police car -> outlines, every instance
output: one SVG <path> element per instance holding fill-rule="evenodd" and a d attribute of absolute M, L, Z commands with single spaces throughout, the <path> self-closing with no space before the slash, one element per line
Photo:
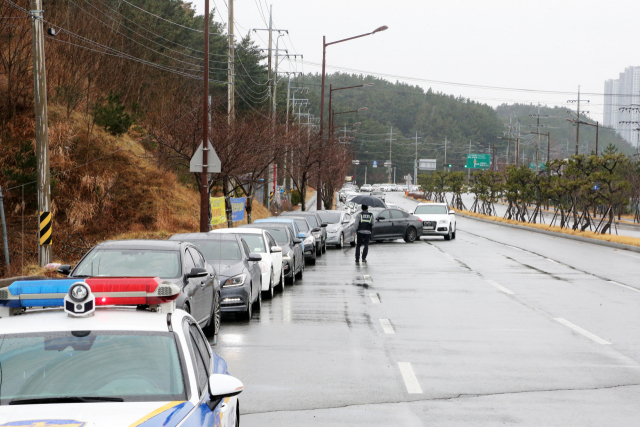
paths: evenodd
<path fill-rule="evenodd" d="M 138 278 L 96 277 L 79 281 L 71 279 L 20 281 L 0 290 L 0 426 L 67 427 L 114 426 L 167 427 L 216 426 L 239 427 L 239 404 L 237 396 L 245 388 L 241 382 L 228 374 L 226 362 L 215 353 L 195 320 L 184 311 L 175 309 L 175 300 L 180 292 L 179 286 L 155 277 Z"/>

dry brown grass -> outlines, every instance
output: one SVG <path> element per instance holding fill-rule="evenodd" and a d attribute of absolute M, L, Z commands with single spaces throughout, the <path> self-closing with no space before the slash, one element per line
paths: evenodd
<path fill-rule="evenodd" d="M 571 235 L 589 238 L 616 243 L 640 247 L 640 238 L 635 238 L 627 236 L 612 235 L 604 234 L 606 235 L 599 234 L 589 231 L 582 232 L 577 230 L 572 230 L 544 224 L 534 224 L 511 220 L 499 217 L 486 215 L 465 210 L 453 209 L 456 211 L 466 215 L 498 222 L 524 226 L 531 228 L 538 229 Z"/>

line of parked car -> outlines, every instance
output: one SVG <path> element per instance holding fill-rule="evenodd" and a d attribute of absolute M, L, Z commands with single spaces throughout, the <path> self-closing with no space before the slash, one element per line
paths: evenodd
<path fill-rule="evenodd" d="M 348 244 L 355 246 L 355 219 L 347 212 L 335 210 L 315 212 L 284 212 L 280 216 L 257 220 L 252 224 L 230 229 L 220 229 L 205 233 L 188 233 L 172 235 L 168 240 L 127 240 L 102 242 L 91 249 L 76 266 L 63 265 L 57 271 L 70 278 L 107 277 L 157 277 L 180 286 L 181 292 L 176 302 L 176 307 L 190 313 L 208 335 L 213 335 L 215 341 L 220 330 L 222 313 L 235 313 L 248 320 L 255 310 L 260 310 L 263 297 L 268 299 L 303 277 L 305 265 L 314 265 L 330 245 L 341 248 Z"/>

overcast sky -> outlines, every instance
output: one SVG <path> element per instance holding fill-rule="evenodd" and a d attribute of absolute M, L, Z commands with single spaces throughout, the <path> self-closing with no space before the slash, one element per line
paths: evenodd
<path fill-rule="evenodd" d="M 596 120 L 602 121 L 603 88 L 605 79 L 615 78 L 628 66 L 640 64 L 637 46 L 640 29 L 640 2 L 632 0 L 439 0 L 234 0 L 236 32 L 244 36 L 253 28 L 267 28 L 269 4 L 273 6 L 274 28 L 287 29 L 290 36 L 281 38 L 289 52 L 303 54 L 304 62 L 284 61 L 280 67 L 292 71 L 319 72 L 322 59 L 322 35 L 329 42 L 369 32 L 382 25 L 390 27 L 387 31 L 327 48 L 327 66 L 366 71 L 393 81 L 398 79 L 449 94 L 460 95 L 493 105 L 517 102 L 567 106 L 566 101 L 577 97 L 578 84 L 590 104 L 584 108 Z M 210 0 L 210 6 L 219 10 L 215 20 L 228 19 L 227 0 Z M 261 31 L 253 37 L 263 47 L 267 47 L 267 32 Z M 192 3 L 200 14 L 204 12 L 204 0 L 196 0 Z M 489 86 L 493 88 L 479 88 L 467 85 Z M 452 85 L 432 81 L 456 83 Z"/>

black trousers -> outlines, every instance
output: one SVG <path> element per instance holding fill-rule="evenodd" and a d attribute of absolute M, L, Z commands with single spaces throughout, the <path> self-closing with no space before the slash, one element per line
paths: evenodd
<path fill-rule="evenodd" d="M 360 259 L 360 251 L 361 245 L 365 246 L 362 252 L 362 260 L 366 260 L 368 252 L 368 248 L 370 239 L 372 234 L 357 233 L 357 239 L 355 259 L 358 260 Z"/>

